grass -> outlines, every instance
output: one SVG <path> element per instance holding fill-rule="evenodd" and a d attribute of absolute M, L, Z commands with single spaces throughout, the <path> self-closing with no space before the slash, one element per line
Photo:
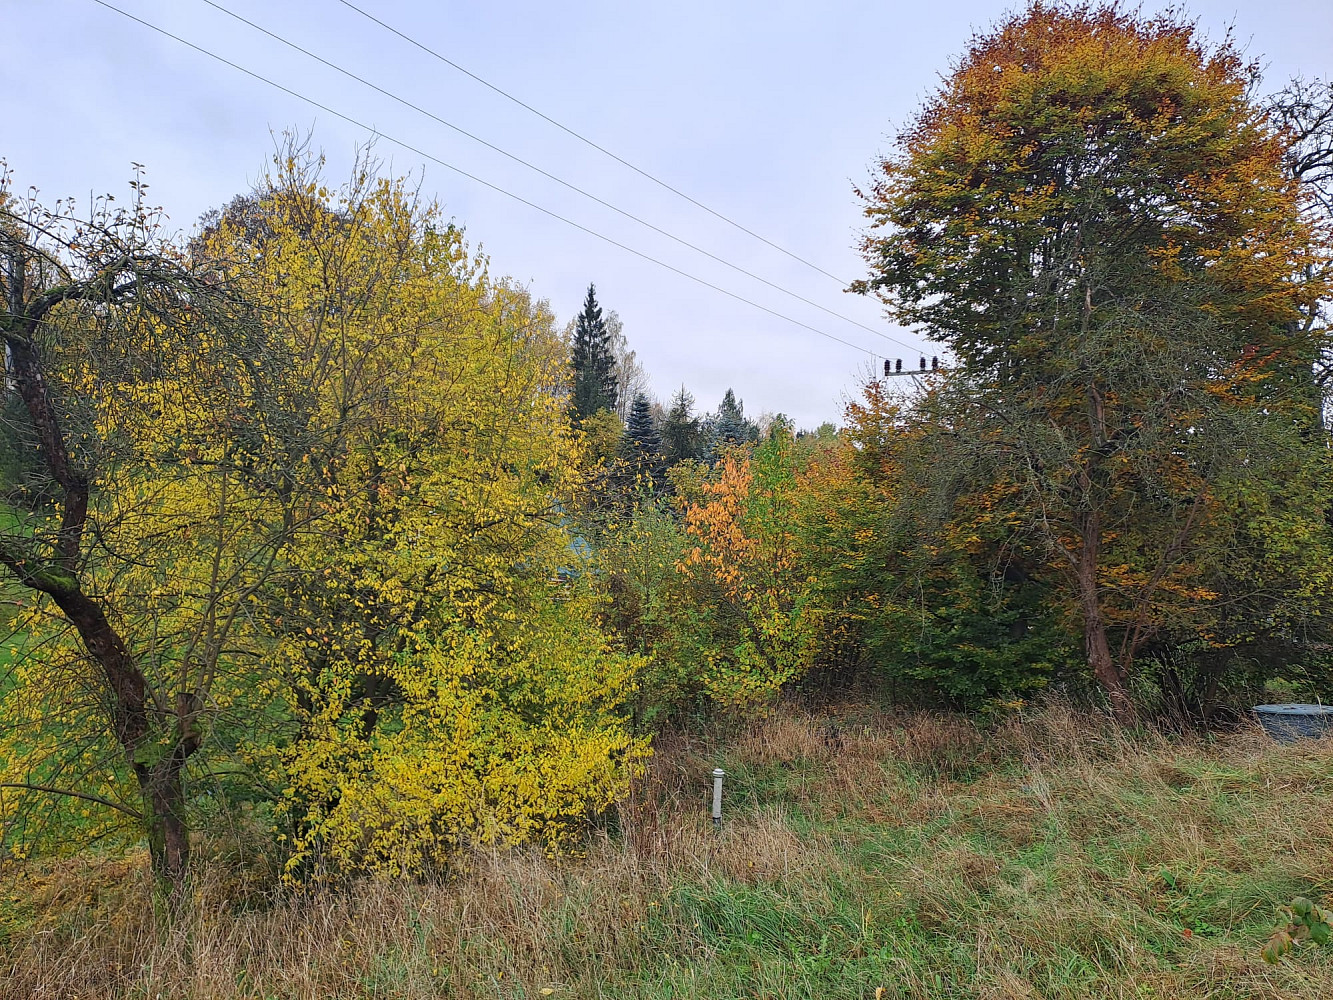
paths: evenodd
<path fill-rule="evenodd" d="M 1104 720 L 1057 707 L 985 730 L 954 716 L 886 716 L 858 707 L 820 718 L 784 712 L 726 740 L 668 739 L 612 829 L 595 832 L 580 850 L 555 859 L 534 851 L 478 852 L 454 879 L 430 884 L 367 882 L 345 892 L 263 899 L 273 869 L 217 860 L 197 874 L 188 906 L 169 927 L 156 924 L 141 858 L 99 857 L 12 869 L 0 885 L 0 997 L 391 998 L 462 997 L 747 998 L 1285 998 L 1333 996 L 1333 956 L 1310 948 L 1272 967 L 1258 957 L 1282 901 L 1329 891 L 1333 870 L 1333 739 L 1280 748 L 1252 730 L 1208 739 L 1124 734 Z M 725 826 L 716 834 L 706 820 L 707 774 L 718 763 L 728 770 Z"/>

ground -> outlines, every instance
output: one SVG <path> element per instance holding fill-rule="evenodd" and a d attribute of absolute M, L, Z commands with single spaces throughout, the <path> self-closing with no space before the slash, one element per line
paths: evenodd
<path fill-rule="evenodd" d="M 1308 947 L 1270 967 L 1259 956 L 1284 901 L 1333 889 L 1333 737 L 1282 748 L 1252 729 L 1212 736 L 1127 733 L 1098 717 L 1055 706 L 983 725 L 959 717 L 884 712 L 857 705 L 817 715 L 787 709 L 716 736 L 663 738 L 652 768 L 617 818 L 556 857 L 534 850 L 476 852 L 458 873 L 429 884 L 368 882 L 344 891 L 267 896 L 275 868 L 220 838 L 184 912 L 154 931 L 152 895 L 138 856 L 96 856 L 12 867 L 0 887 L 0 953 L 10 975 L 0 980 L 3 997 L 400 998 L 452 997 L 759 998 L 1308 998 L 1333 996 L 1333 954 Z M 711 768 L 727 769 L 726 815 L 720 833 L 706 819 Z"/>

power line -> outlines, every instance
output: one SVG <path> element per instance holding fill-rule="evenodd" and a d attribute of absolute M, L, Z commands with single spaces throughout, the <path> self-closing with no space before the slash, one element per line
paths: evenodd
<path fill-rule="evenodd" d="M 377 135 L 413 153 L 604 242 L 683 277 L 794 325 L 878 359 L 881 355 L 770 308 L 619 242 L 443 160 L 405 141 L 383 132 L 194 43 L 103 0 L 91 1 L 172 40 L 358 128 Z"/>
<path fill-rule="evenodd" d="M 338 0 L 342 4 L 417 48 L 449 66 L 606 156 L 722 221 L 800 263 L 835 281 L 845 289 L 850 283 L 755 232 L 718 211 L 704 204 L 644 169 L 639 167 L 472 72 L 422 43 L 381 20 L 348 0 Z"/>
<path fill-rule="evenodd" d="M 588 191 L 547 171 L 531 162 L 476 135 L 401 96 L 386 89 L 221 5 L 213 0 L 200 0 L 205 4 L 274 40 L 410 109 L 584 197 L 589 199 L 681 245 L 783 294 L 890 342 L 911 350 L 917 349 L 867 324 L 842 314 L 717 255 L 595 195 Z"/>

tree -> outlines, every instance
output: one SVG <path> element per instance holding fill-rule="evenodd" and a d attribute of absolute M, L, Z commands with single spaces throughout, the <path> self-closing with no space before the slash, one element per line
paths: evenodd
<path fill-rule="evenodd" d="M 255 451 L 277 398 L 270 373 L 282 371 L 283 361 L 250 307 L 227 285 L 160 234 L 160 214 L 144 205 L 141 174 L 131 208 L 117 209 L 103 199 L 87 219 L 9 198 L 6 176 L 0 184 L 0 259 L 3 263 L 0 328 L 21 410 L 7 409 L 5 431 L 39 459 L 30 470 L 26 506 L 0 527 L 0 570 L 27 594 L 17 623 L 15 682 L 4 690 L 0 785 L 131 818 L 148 843 L 153 871 L 175 886 L 186 874 L 190 854 L 189 769 L 199 751 L 222 752 L 220 728 L 228 717 L 262 715 L 264 686 L 236 683 L 236 661 L 255 662 L 263 648 L 250 624 L 249 603 L 270 578 L 286 529 L 264 508 Z M 93 831 L 109 832 L 114 824 L 92 824 Z"/>
<path fill-rule="evenodd" d="M 623 424 L 627 422 L 634 395 L 640 391 L 647 392 L 649 387 L 648 373 L 637 357 L 637 353 L 629 347 L 622 320 L 616 311 L 612 310 L 604 314 L 603 320 L 607 335 L 607 342 L 613 358 L 613 370 L 616 387 L 616 403 L 613 411 Z M 572 345 L 579 320 L 577 316 L 568 322 L 563 333 Z"/>
<path fill-rule="evenodd" d="M 647 456 L 659 456 L 661 452 L 662 439 L 652 414 L 651 405 L 646 394 L 640 392 L 635 394 L 627 426 L 627 437 L 636 454 Z"/>
<path fill-rule="evenodd" d="M 640 392 L 647 393 L 649 389 L 649 379 L 647 371 L 637 357 L 637 352 L 629 348 L 622 321 L 617 313 L 613 310 L 606 314 L 605 319 L 608 340 L 614 360 L 614 371 L 617 390 L 616 412 L 623 422 L 628 423 L 633 399 Z"/>
<path fill-rule="evenodd" d="M 703 434 L 699 419 L 693 412 L 694 398 L 683 385 L 672 398 L 670 407 L 663 423 L 661 434 L 665 460 L 670 465 L 685 460 L 699 460 L 703 453 Z"/>
<path fill-rule="evenodd" d="M 757 442 L 760 435 L 759 426 L 744 416 L 743 402 L 738 401 L 733 390 L 728 387 L 716 413 L 705 420 L 706 458 L 715 462 L 725 448 Z"/>
<path fill-rule="evenodd" d="M 828 616 L 818 579 L 810 573 L 804 559 L 801 502 L 806 496 L 789 425 L 779 422 L 770 437 L 754 449 L 724 449 L 713 477 L 700 485 L 701 498 L 685 507 L 685 524 L 690 543 L 678 569 L 697 584 L 715 587 L 716 595 L 708 613 L 710 633 L 704 641 L 705 685 L 712 697 L 722 704 L 744 704 L 773 698 L 784 685 L 803 676 L 814 664 Z"/>
<path fill-rule="evenodd" d="M 1333 217 L 1333 80 L 1306 80 L 1298 77 L 1267 100 L 1266 107 L 1288 141 L 1286 160 L 1289 171 L 1306 187 L 1312 209 L 1327 218 Z"/>
<path fill-rule="evenodd" d="M 315 161 L 287 154 L 260 190 L 264 238 L 252 242 L 253 228 L 223 219 L 207 241 L 211 258 L 232 269 L 290 355 L 283 438 L 272 449 L 291 457 L 272 496 L 297 528 L 281 555 L 285 575 L 257 595 L 255 611 L 268 633 L 283 716 L 271 735 L 247 748 L 278 790 L 275 812 L 286 825 L 293 878 L 319 870 L 399 874 L 444 868 L 468 845 L 536 839 L 553 843 L 614 799 L 645 746 L 629 733 L 623 711 L 640 661 L 611 649 L 585 585 L 563 583 L 582 560 L 565 515 L 581 476 L 582 433 L 571 430 L 556 386 L 567 373 L 565 352 L 549 310 L 511 283 L 491 277 L 436 205 L 419 203 L 404 180 L 380 178 L 367 162 L 340 189 L 325 188 Z"/>
<path fill-rule="evenodd" d="M 1135 655 L 1172 613 L 1197 617 L 1212 596 L 1189 583 L 1222 482 L 1235 478 L 1263 479 L 1265 459 L 1300 444 L 1293 430 L 1308 421 L 1308 373 L 1321 348 L 1318 333 L 1294 322 L 1319 290 L 1305 276 L 1311 233 L 1299 214 L 1296 181 L 1283 170 L 1284 142 L 1247 98 L 1255 76 L 1228 40 L 1210 48 L 1170 14 L 1147 20 L 1112 7 L 1038 5 L 974 39 L 958 67 L 899 138 L 898 155 L 885 159 L 865 199 L 872 226 L 861 245 L 872 275 L 857 290 L 882 294 L 901 323 L 917 324 L 959 358 L 957 370 L 934 378 L 912 417 L 937 456 L 937 485 L 952 497 L 992 490 L 1013 502 L 1013 531 L 1041 544 L 1080 616 L 1089 666 L 1119 714 L 1130 714 L 1128 684 Z M 1114 566 L 1106 559 L 1112 542 L 1121 549 Z"/>
<path fill-rule="evenodd" d="M 1314 229 L 1320 253 L 1311 254 L 1306 263 L 1306 277 L 1313 283 L 1329 284 L 1333 273 L 1333 81 L 1307 80 L 1295 78 L 1284 89 L 1268 98 L 1266 107 L 1273 121 L 1282 131 L 1287 143 L 1286 166 L 1304 191 L 1303 208 Z M 1299 324 L 1307 333 L 1317 327 L 1329 327 L 1328 298 L 1324 296 L 1304 304 Z M 1323 413 L 1325 425 L 1329 423 L 1329 382 L 1333 375 L 1333 364 L 1328 356 L 1322 356 L 1314 367 L 1312 391 L 1323 393 Z"/>
<path fill-rule="evenodd" d="M 609 333 L 595 295 L 595 286 L 590 283 L 583 308 L 576 320 L 571 352 L 572 383 L 571 388 L 571 410 L 576 420 L 583 420 L 604 409 L 615 411 L 618 397 L 616 365 Z"/>
<path fill-rule="evenodd" d="M 238 788 L 263 799 L 282 826 L 293 878 L 312 870 L 408 872 L 447 865 L 463 844 L 558 839 L 616 796 L 645 746 L 629 732 L 624 711 L 640 661 L 613 650 L 587 588 L 552 583 L 581 558 L 564 518 L 581 474 L 582 435 L 570 428 L 559 387 L 567 381 L 567 355 L 548 309 L 508 282 L 491 278 L 436 206 L 419 204 L 404 181 L 380 178 L 364 156 L 348 186 L 330 191 L 300 146 L 280 149 L 274 172 L 238 213 L 222 213 L 186 248 L 158 238 L 151 211 L 104 209 L 84 221 L 6 202 L 0 222 L 4 301 L 0 324 L 23 407 L 5 431 L 41 459 L 27 508 L 0 516 L 0 583 L 24 595 L 11 643 L 17 657 L 0 690 L 0 810 L 8 822 L 14 797 L 25 814 L 54 797 L 87 812 L 80 830 L 98 836 L 115 830 L 102 816 L 133 819 L 159 875 L 178 885 L 189 868 L 191 826 L 227 804 Z"/>
<path fill-rule="evenodd" d="M 654 723 L 700 703 L 707 666 L 703 653 L 714 616 L 715 589 L 709 586 L 697 587 L 694 580 L 677 570 L 691 542 L 682 527 L 679 511 L 665 498 L 640 496 L 639 501 L 621 517 L 609 520 L 597 534 L 595 582 L 607 596 L 601 612 L 608 626 L 614 630 L 627 650 L 645 656 L 635 695 L 636 721 L 641 725 Z"/>
<path fill-rule="evenodd" d="M 662 453 L 662 440 L 647 396 L 639 391 L 634 398 L 624 441 L 625 457 L 631 468 L 639 475 L 646 476 L 655 490 L 659 488 L 665 465 Z"/>
<path fill-rule="evenodd" d="M 815 549 L 824 552 L 834 592 L 845 596 L 850 624 L 869 663 L 882 681 L 911 700 L 941 701 L 957 708 L 980 708 L 993 699 L 1023 696 L 1044 686 L 1053 673 L 1066 680 L 1078 637 L 1069 635 L 1068 616 L 1046 578 L 1047 553 L 1016 535 L 1010 518 L 1015 501 L 999 490 L 940 490 L 940 469 L 955 470 L 951 455 L 938 449 L 939 436 L 879 380 L 870 379 L 860 399 L 848 402 L 845 430 L 825 467 L 832 478 L 819 509 L 827 511 L 826 541 Z"/>

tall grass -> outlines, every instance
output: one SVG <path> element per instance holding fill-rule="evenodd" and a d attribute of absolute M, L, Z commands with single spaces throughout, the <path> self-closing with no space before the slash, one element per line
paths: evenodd
<path fill-rule="evenodd" d="M 195 875 L 192 899 L 171 922 L 154 921 L 152 893 L 139 858 L 83 858 L 73 865 L 12 869 L 3 885 L 3 997 L 388 998 L 464 997 L 1107 998 L 1333 997 L 1333 958 L 1307 950 L 1273 968 L 1258 958 L 1280 902 L 1333 889 L 1333 739 L 1280 748 L 1252 730 L 1214 738 L 1126 734 L 1105 720 L 1057 706 L 986 729 L 950 716 L 889 716 L 858 707 L 815 717 L 787 711 L 722 741 L 669 739 L 611 827 L 594 832 L 580 851 L 555 858 L 533 851 L 476 853 L 464 871 L 440 883 L 366 882 L 345 891 L 263 898 L 274 872 L 263 865 L 214 862 Z M 707 818 L 708 771 L 719 763 L 728 770 L 725 824 L 715 833 Z"/>

